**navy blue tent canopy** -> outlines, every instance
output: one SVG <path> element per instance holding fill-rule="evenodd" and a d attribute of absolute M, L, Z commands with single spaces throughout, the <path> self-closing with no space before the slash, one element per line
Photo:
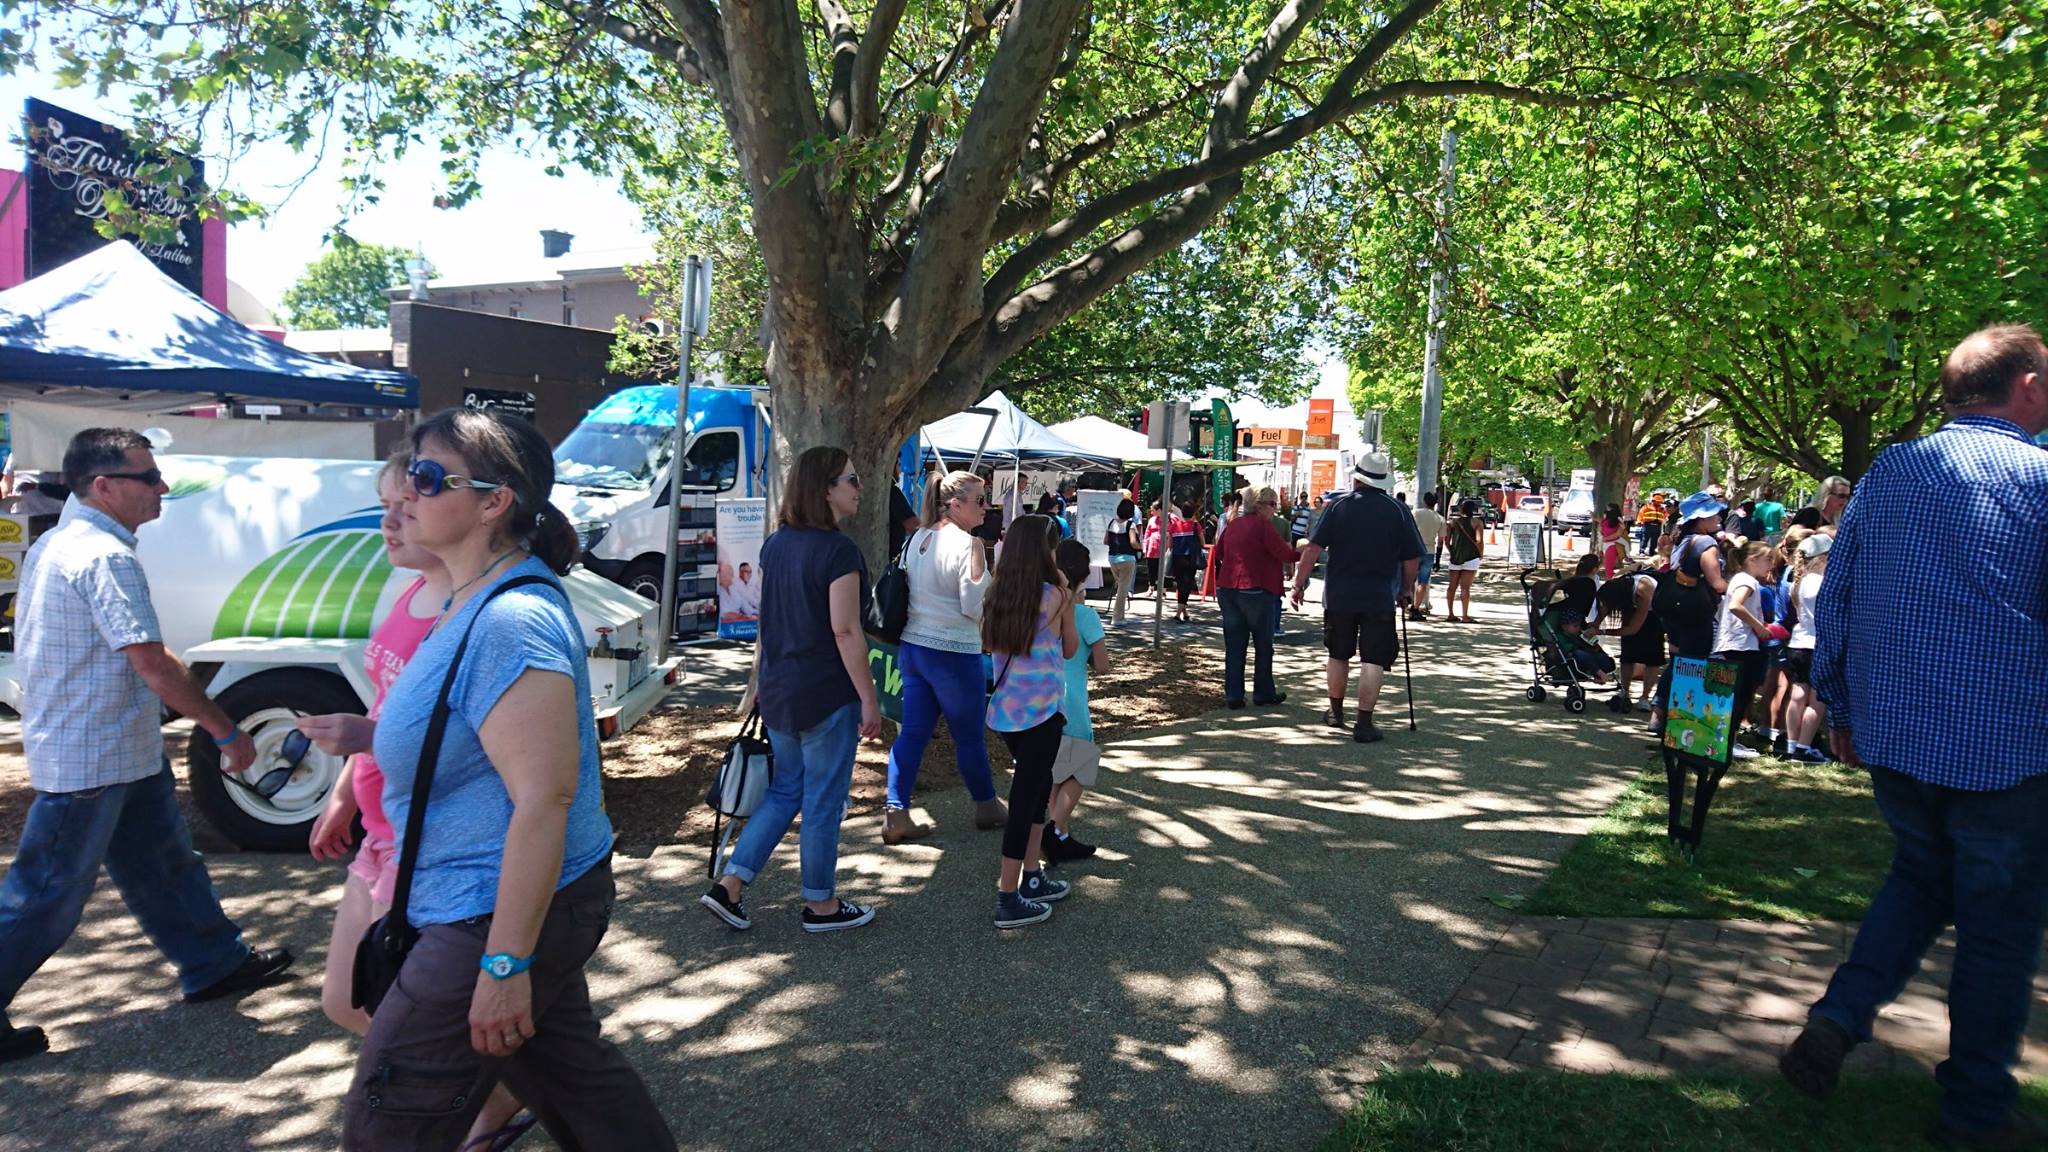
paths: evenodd
<path fill-rule="evenodd" d="M 364 369 L 299 352 L 249 329 L 174 282 L 128 242 L 115 242 L 0 294 L 0 400 L 18 398 L 145 411 L 170 411 L 220 398 L 275 400 L 299 404 L 397 408 L 418 407 L 418 383 L 409 373 Z"/>

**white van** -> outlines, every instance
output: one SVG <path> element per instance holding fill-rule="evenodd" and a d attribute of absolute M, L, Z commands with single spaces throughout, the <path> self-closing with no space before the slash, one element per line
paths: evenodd
<path fill-rule="evenodd" d="M 370 631 L 412 577 L 388 564 L 381 544 L 374 461 L 163 455 L 157 459 L 169 488 L 160 519 L 140 528 L 137 552 L 149 581 L 167 647 L 188 662 L 222 708 L 253 736 L 258 751 L 250 782 L 277 762 L 284 738 L 304 714 L 366 711 L 374 692 L 362 658 Z M 658 669 L 652 663 L 654 612 L 649 603 L 580 568 L 563 579 L 590 646 L 593 704 L 605 736 L 630 727 L 665 695 L 674 664 Z M 226 837 L 247 849 L 300 851 L 341 770 L 341 760 L 312 750 L 285 788 L 267 800 L 220 779 L 218 752 L 209 739 L 195 738 L 186 747 L 189 782 L 202 813 Z M 19 710 L 22 692 L 12 653 L 0 654 L 0 700 Z"/>

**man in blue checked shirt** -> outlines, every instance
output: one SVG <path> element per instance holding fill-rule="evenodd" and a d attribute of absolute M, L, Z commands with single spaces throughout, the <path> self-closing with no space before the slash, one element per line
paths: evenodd
<path fill-rule="evenodd" d="M 1961 1148 L 2041 1148 L 2048 1133 L 2039 1120 L 2015 1110 L 2016 1084 L 2010 1070 L 2019 1058 L 2048 905 L 2048 526 L 2048 454 L 2031 442 L 2048 424 L 2048 349 L 2034 329 L 2013 325 L 1988 328 L 1967 338 L 1945 362 L 1940 381 L 1952 421 L 1930 436 L 1886 450 L 1855 489 L 1840 526 L 1818 601 L 1812 683 L 1828 709 L 1832 748 L 1846 764 L 1867 766 L 1878 806 L 1896 836 L 1894 862 L 1844 962 L 1779 1066 L 1792 1085 L 1819 1098 L 1833 1091 L 1847 1051 L 1871 1037 L 1874 1016 L 1919 970 L 1924 952 L 1951 922 L 1959 940 L 1949 994 L 1950 1048 L 1936 1075 L 1944 1090 L 1935 1142 Z"/>
<path fill-rule="evenodd" d="M 38 539 L 25 560 L 17 601 L 18 658 L 24 690 L 21 731 L 34 797 L 11 865 L 0 883 L 0 1063 L 40 1054 L 49 1043 L 41 1027 L 13 1025 L 7 1014 L 18 990 L 75 930 L 102 866 L 152 941 L 177 966 L 185 1000 L 200 1001 L 237 994 L 275 981 L 294 959 L 286 949 L 253 949 L 223 912 L 180 813 L 161 728 L 164 702 L 191 718 L 221 748 L 224 771 L 245 772 L 256 755 L 250 739 L 201 689 L 178 658 L 164 648 L 143 570 L 135 554 L 137 528 L 159 516 L 165 487 L 147 441 L 132 430 L 82 430 L 66 448 L 63 478 L 74 495 L 59 526 Z"/>

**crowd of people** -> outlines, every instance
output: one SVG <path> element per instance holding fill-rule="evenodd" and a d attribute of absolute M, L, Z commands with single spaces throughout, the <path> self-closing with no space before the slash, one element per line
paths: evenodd
<path fill-rule="evenodd" d="M 2037 721 L 2048 682 L 2048 457 L 2033 442 L 2048 426 L 2048 349 L 2031 329 L 2002 326 L 1967 339 L 1941 373 L 1952 422 L 1879 458 L 1859 488 L 1831 476 L 1811 506 L 1790 513 L 1767 488 L 1734 507 L 1714 488 L 1644 508 L 1655 565 L 1623 569 L 1624 519 L 1613 507 L 1557 611 L 1574 636 L 1620 639 L 1618 710 L 1658 709 L 1672 654 L 1737 664 L 1737 715 L 1753 718 L 1757 745 L 1864 767 L 1898 843 L 1891 871 L 1843 964 L 1779 1067 L 1801 1091 L 1828 1096 L 1847 1057 L 1947 923 L 1959 925 L 1941 1124 L 1979 1147 L 2030 1147 L 2011 1071 L 2026 1019 L 2048 906 L 2048 752 Z M 362 1038 L 343 1110 L 342 1147 L 503 1149 L 538 1123 L 564 1147 L 675 1148 L 675 1139 L 637 1072 L 602 1035 L 584 973 L 609 925 L 615 894 L 583 635 L 560 580 L 576 558 L 575 532 L 548 500 L 555 472 L 547 444 L 525 420 L 465 407 L 427 418 L 377 476 L 386 557 L 416 575 L 378 626 L 366 655 L 376 694 L 369 714 L 304 717 L 298 730 L 349 766 L 310 836 L 316 858 L 349 857 L 320 997 L 332 1021 Z M 0 1062 L 36 1056 L 48 1038 L 6 1018 L 19 990 L 75 930 L 102 865 L 157 947 L 175 963 L 186 1000 L 224 999 L 276 982 L 294 961 L 286 949 L 252 947 L 223 911 L 177 807 L 159 720 L 164 704 L 191 718 L 237 778 L 253 764 L 253 744 L 164 647 L 134 544 L 167 490 L 146 440 L 131 432 L 92 428 L 73 439 L 63 462 L 67 509 L 27 556 L 17 606 L 23 679 L 77 689 L 25 696 L 22 739 L 36 797 L 0 892 Z M 977 827 L 1000 832 L 992 923 L 1003 930 L 1044 923 L 1076 887 L 1047 869 L 1093 855 L 1074 822 L 1098 769 L 1087 680 L 1110 669 L 1105 624 L 1083 595 L 1094 568 L 1063 507 L 1017 517 L 990 547 L 985 480 L 955 471 L 929 480 L 921 513 L 895 516 L 909 603 L 901 649 L 904 718 L 890 751 L 883 842 L 898 846 L 930 833 L 909 814 L 914 783 L 939 720 L 947 722 Z M 777 770 L 702 906 L 735 931 L 753 926 L 745 895 L 798 818 L 799 923 L 810 934 L 862 928 L 877 910 L 839 894 L 838 858 L 857 745 L 883 733 L 863 628 L 871 585 L 861 551 L 843 529 L 861 508 L 865 484 L 843 449 L 818 445 L 795 459 L 762 554 L 759 639 L 746 708 L 761 717 Z M 1429 568 L 1444 549 L 1446 621 L 1468 622 L 1482 527 L 1475 500 L 1443 517 L 1431 492 L 1413 509 L 1396 497 L 1387 456 L 1360 456 L 1347 492 L 1305 517 L 1269 487 L 1245 491 L 1207 535 L 1224 632 L 1227 707 L 1283 705 L 1271 655 L 1283 594 L 1298 608 L 1320 563 L 1327 698 L 1321 721 L 1372 744 L 1381 685 L 1401 653 L 1400 622 L 1430 619 Z M 1126 497 L 1104 531 L 1118 620 L 1139 558 L 1178 584 L 1183 619 L 1204 528 L 1160 502 L 1146 525 Z M 996 731 L 1015 761 L 1006 802 L 998 798 L 983 733 Z M 2006 691 L 1984 692 L 1981 670 L 1997 665 Z M 1360 662 L 1354 719 L 1346 725 L 1352 661 Z"/>

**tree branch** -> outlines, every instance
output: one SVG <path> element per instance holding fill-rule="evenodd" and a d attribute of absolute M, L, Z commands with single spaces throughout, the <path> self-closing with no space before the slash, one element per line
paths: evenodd
<path fill-rule="evenodd" d="M 882 345 L 867 356 L 880 378 L 912 382 L 929 376 L 957 335 L 979 316 L 976 288 L 998 208 L 1013 179 L 1048 86 L 1084 0 L 1018 0 L 937 186 L 926 200 L 900 290 L 876 331 Z"/>
<path fill-rule="evenodd" d="M 571 0 L 540 0 L 543 4 L 562 13 L 584 28 L 598 30 L 631 47 L 673 64 L 687 84 L 706 85 L 707 81 L 698 53 L 687 43 L 662 34 L 654 29 L 610 15 L 608 3 L 584 4 Z"/>
<path fill-rule="evenodd" d="M 999 213 L 993 235 L 998 240 L 1011 238 L 1029 229 L 1042 226 L 1058 188 L 1076 168 L 1106 151 L 1128 130 L 1161 118 L 1182 107 L 1221 88 L 1226 81 L 1215 79 L 1192 85 L 1181 94 L 1111 118 L 1074 146 L 1027 177 L 1025 194 L 1006 202 Z"/>
<path fill-rule="evenodd" d="M 717 6 L 710 0 L 659 0 L 682 31 L 686 42 L 698 59 L 700 68 L 716 94 L 729 106 L 732 98 L 731 63 L 724 37 L 724 20 Z"/>
<path fill-rule="evenodd" d="M 907 0 L 877 0 L 868 28 L 861 36 L 856 57 L 856 72 L 853 83 L 853 111 L 852 134 L 859 137 L 871 135 L 880 129 L 878 93 L 882 68 L 907 5 Z"/>
<path fill-rule="evenodd" d="M 852 20 L 839 0 L 815 0 L 817 9 L 830 37 L 830 80 L 824 120 L 833 137 L 840 138 L 849 134 L 854 117 L 854 89 L 859 47 L 859 38 Z"/>

